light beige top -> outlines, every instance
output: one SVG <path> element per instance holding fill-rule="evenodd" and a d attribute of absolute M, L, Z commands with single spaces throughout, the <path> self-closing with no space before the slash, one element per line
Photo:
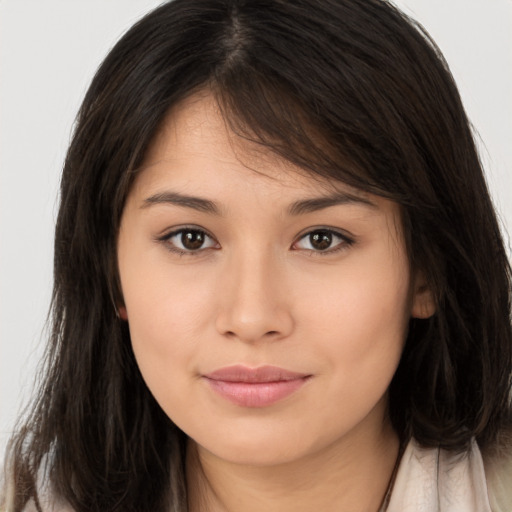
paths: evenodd
<path fill-rule="evenodd" d="M 470 451 L 461 455 L 456 455 L 441 449 L 423 448 L 413 439 L 406 448 L 402 457 L 386 512 L 512 512 L 512 458 L 484 462 L 477 444 L 473 441 Z"/>
<path fill-rule="evenodd" d="M 423 448 L 413 439 L 407 446 L 402 456 L 386 512 L 512 512 L 512 457 L 484 461 L 476 442 L 472 443 L 470 451 L 461 455 L 455 455 L 444 450 L 432 448 Z M 74 512 L 62 503 L 56 504 L 45 489 L 47 483 L 40 478 L 42 512 Z M 37 512 L 32 500 L 25 507 L 24 512 Z M 7 495 L 7 506 L 1 512 L 12 512 Z"/>

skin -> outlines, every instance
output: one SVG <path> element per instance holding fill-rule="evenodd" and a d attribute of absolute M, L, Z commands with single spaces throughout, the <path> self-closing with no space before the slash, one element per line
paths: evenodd
<path fill-rule="evenodd" d="M 129 324 L 134 353 L 146 383 L 165 412 L 190 437 L 187 459 L 187 482 L 191 510 L 243 511 L 376 511 L 382 503 L 398 454 L 398 439 L 387 418 L 387 390 L 400 359 L 410 316 L 425 317 L 433 313 L 432 298 L 420 276 L 411 275 L 404 243 L 398 206 L 390 201 L 310 176 L 265 150 L 230 133 L 211 95 L 204 91 L 175 106 L 152 144 L 127 200 L 118 239 L 118 262 L 124 302 L 118 310 Z M 272 365 L 311 376 L 295 393 L 269 406 L 256 408 L 235 405 L 212 390 L 203 375 L 234 363 L 252 367 Z M 353 199 L 308 211 L 290 212 L 291 204 L 332 196 L 335 191 Z M 196 249 L 183 251 L 182 228 L 208 233 Z M 333 230 L 325 250 L 313 244 L 309 234 L 323 228 Z M 176 194 L 209 200 L 217 211 L 206 211 L 204 203 L 178 200 Z"/>

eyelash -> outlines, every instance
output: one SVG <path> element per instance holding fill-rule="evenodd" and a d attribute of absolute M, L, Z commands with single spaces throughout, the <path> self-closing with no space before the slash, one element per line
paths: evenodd
<path fill-rule="evenodd" d="M 199 248 L 196 250 L 184 250 L 171 243 L 171 239 L 179 235 L 183 236 L 187 232 L 206 237 L 218 244 L 215 238 L 203 229 L 193 226 L 187 226 L 174 230 L 156 239 L 165 244 L 167 249 L 172 252 L 181 256 L 198 256 L 202 252 L 208 249 L 217 249 L 214 247 Z"/>
<path fill-rule="evenodd" d="M 301 249 L 307 252 L 312 256 L 326 256 L 334 254 L 347 249 L 355 243 L 354 239 L 339 231 L 328 227 L 317 227 L 319 228 L 312 229 L 303 234 L 293 243 L 292 247 L 296 245 L 300 242 L 315 234 L 321 233 L 329 236 L 338 238 L 339 242 L 335 245 L 324 250 L 306 249 Z"/>
<path fill-rule="evenodd" d="M 323 250 L 307 249 L 295 249 L 304 251 L 313 256 L 322 256 L 331 255 L 346 249 L 355 243 L 354 239 L 334 229 L 325 227 L 319 227 L 308 231 L 298 237 L 296 241 L 292 244 L 292 248 L 302 241 L 315 234 L 321 233 L 329 236 L 338 238 L 340 240 L 334 247 Z M 157 241 L 164 243 L 169 251 L 182 256 L 199 256 L 203 251 L 211 249 L 216 250 L 221 247 L 200 247 L 196 250 L 188 250 L 182 249 L 171 243 L 171 239 L 180 235 L 182 236 L 186 233 L 193 233 L 210 239 L 218 245 L 217 240 L 205 230 L 194 226 L 185 226 L 157 238 Z"/>

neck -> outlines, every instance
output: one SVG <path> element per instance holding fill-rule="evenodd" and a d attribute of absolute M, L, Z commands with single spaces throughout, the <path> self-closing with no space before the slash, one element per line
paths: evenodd
<path fill-rule="evenodd" d="M 399 451 L 399 439 L 387 421 L 371 436 L 360 434 L 348 435 L 338 442 L 314 454 L 309 454 L 291 462 L 269 466 L 257 466 L 234 464 L 220 458 L 190 440 L 187 451 L 187 476 L 190 512 L 254 512 L 264 510 L 268 512 L 296 512 L 318 510 L 325 512 L 336 512 L 347 510 L 354 512 L 377 512 L 381 507 L 392 477 Z"/>

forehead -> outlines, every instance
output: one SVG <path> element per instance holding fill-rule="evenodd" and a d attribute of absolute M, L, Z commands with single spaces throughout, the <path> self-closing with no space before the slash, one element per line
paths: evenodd
<path fill-rule="evenodd" d="M 222 114 L 214 95 L 205 90 L 191 96 L 176 105 L 170 110 L 152 142 L 139 169 L 138 186 L 142 182 L 150 186 L 164 180 L 180 183 L 193 182 L 202 188 L 215 188 L 227 179 L 231 189 L 235 187 L 249 188 L 260 182 L 269 190 L 282 193 L 284 188 L 302 195 L 306 192 L 311 194 L 326 193 L 341 191 L 357 197 L 368 198 L 370 194 L 350 186 L 338 180 L 326 178 L 306 170 L 277 155 L 265 145 L 233 133 Z"/>
<path fill-rule="evenodd" d="M 402 238 L 401 210 L 395 202 L 350 186 L 341 181 L 327 178 L 308 172 L 276 154 L 264 145 L 245 139 L 231 131 L 224 119 L 214 98 L 206 94 L 197 94 L 177 105 L 170 111 L 152 143 L 138 172 L 127 199 L 125 214 L 164 216 L 177 208 L 188 213 L 187 222 L 210 221 L 212 215 L 236 225 L 256 230 L 271 230 L 282 223 L 307 222 L 325 224 L 344 222 L 350 219 L 368 223 L 376 230 L 382 230 L 398 240 Z"/>
<path fill-rule="evenodd" d="M 214 96 L 207 91 L 200 91 L 174 106 L 169 112 L 146 153 L 142 167 L 145 169 L 164 162 L 183 162 L 188 159 L 205 160 L 203 169 L 208 170 L 207 161 L 219 163 L 227 168 L 231 167 L 246 168 L 271 179 L 277 178 L 284 173 L 307 176 L 306 172 L 293 166 L 283 159 L 278 157 L 264 146 L 234 133 L 229 127 Z"/>

